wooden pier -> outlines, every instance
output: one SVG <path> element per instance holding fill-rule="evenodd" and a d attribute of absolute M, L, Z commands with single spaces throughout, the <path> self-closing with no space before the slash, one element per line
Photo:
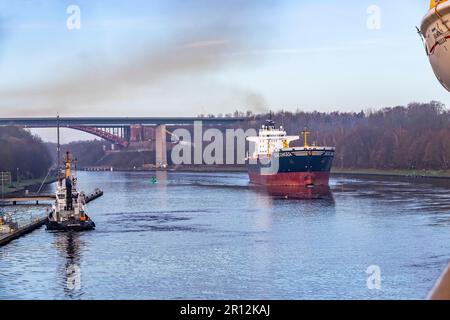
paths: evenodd
<path fill-rule="evenodd" d="M 5 245 L 12 241 L 25 235 L 43 226 L 47 220 L 47 219 L 46 215 L 45 217 L 41 217 L 36 219 L 36 220 L 29 224 L 25 226 L 21 227 L 14 231 L 9 233 L 3 234 L 0 233 L 0 247 Z"/>
<path fill-rule="evenodd" d="M 45 224 L 47 220 L 47 216 L 37 218 L 32 222 L 11 232 L 2 234 L 0 232 L 0 247 L 5 245 L 12 241 L 21 237 L 35 230 L 41 228 Z M 102 196 L 103 195 L 103 191 L 99 189 L 95 189 L 95 190 L 87 195 L 85 199 L 87 204 L 88 203 Z M 29 197 L 25 199 L 29 201 Z"/>
<path fill-rule="evenodd" d="M 53 201 L 57 198 L 55 195 L 48 195 L 44 194 L 40 195 L 32 194 L 30 195 L 11 196 L 0 200 L 0 206 L 6 206 L 11 205 L 15 206 L 19 204 L 30 205 L 50 205 L 44 202 Z M 103 195 L 103 190 L 97 189 L 92 192 L 86 196 L 86 203 L 87 203 Z"/>
<path fill-rule="evenodd" d="M 86 203 L 88 203 L 102 196 L 103 196 L 103 191 L 99 189 L 95 189 L 94 191 L 87 195 L 86 195 L 85 199 Z"/>
<path fill-rule="evenodd" d="M 29 196 L 23 195 L 24 196 L 19 196 L 7 197 L 3 199 L 0 200 L 0 206 L 6 206 L 11 205 L 15 206 L 19 204 L 24 204 L 28 205 L 32 204 L 35 205 L 39 205 L 43 203 L 41 202 L 54 201 L 57 197 L 53 195 L 33 195 Z"/>

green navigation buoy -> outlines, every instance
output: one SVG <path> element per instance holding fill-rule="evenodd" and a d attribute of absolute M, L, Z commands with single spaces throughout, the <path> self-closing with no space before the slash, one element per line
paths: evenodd
<path fill-rule="evenodd" d="M 152 181 L 153 184 L 156 184 L 157 183 L 157 179 L 156 176 L 153 176 L 151 181 Z"/>

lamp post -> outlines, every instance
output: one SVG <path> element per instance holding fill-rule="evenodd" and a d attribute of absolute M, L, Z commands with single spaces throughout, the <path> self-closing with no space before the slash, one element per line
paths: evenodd
<path fill-rule="evenodd" d="M 19 188 L 20 179 L 19 178 L 19 168 L 16 168 L 16 183 Z"/>

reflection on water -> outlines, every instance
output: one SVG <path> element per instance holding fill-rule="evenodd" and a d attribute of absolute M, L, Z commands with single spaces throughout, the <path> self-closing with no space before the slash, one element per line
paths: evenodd
<path fill-rule="evenodd" d="M 297 186 L 251 186 L 251 189 L 261 193 L 266 194 L 274 198 L 285 199 L 307 200 L 322 199 L 327 199 L 333 201 L 333 197 L 330 186 L 317 186 L 313 187 Z"/>
<path fill-rule="evenodd" d="M 58 233 L 53 233 L 54 237 L 53 245 L 61 258 L 58 268 L 57 274 L 61 276 L 61 280 L 60 287 L 64 288 L 65 298 L 77 299 L 82 297 L 83 293 L 81 283 L 81 272 L 80 268 L 81 256 L 81 248 L 85 246 L 85 244 L 82 239 L 82 234 L 73 232 L 56 232 Z"/>
<path fill-rule="evenodd" d="M 97 172 L 79 174 L 79 186 L 87 192 L 100 186 L 106 194 L 88 205 L 88 211 L 97 224 L 96 231 L 83 233 L 48 233 L 42 228 L 0 249 L 0 277 L 0 294 L 0 299 L 248 299 L 419 299 L 425 297 L 450 257 L 450 187 L 449 182 L 371 177 L 332 177 L 331 188 L 262 188 L 249 185 L 246 174 L 236 173 Z M 382 290 L 368 290 L 366 268 L 378 265 L 382 273 Z M 43 208 L 12 208 L 25 219 L 33 214 L 42 214 Z"/>

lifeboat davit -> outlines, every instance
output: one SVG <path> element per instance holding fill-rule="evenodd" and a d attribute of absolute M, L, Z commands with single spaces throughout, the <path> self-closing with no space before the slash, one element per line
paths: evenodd
<path fill-rule="evenodd" d="M 434 72 L 436 76 L 443 86 L 450 92 L 450 1 L 446 0 L 431 0 L 430 9 L 422 21 L 420 31 L 422 37 L 425 45 L 425 49 Z"/>

